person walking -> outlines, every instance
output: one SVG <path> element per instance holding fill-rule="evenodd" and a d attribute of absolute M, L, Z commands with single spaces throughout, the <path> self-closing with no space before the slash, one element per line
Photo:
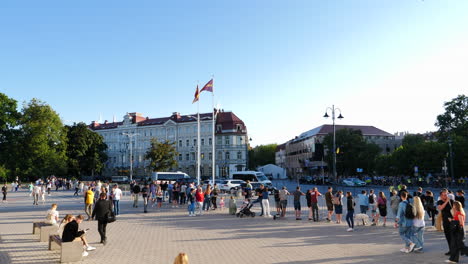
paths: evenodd
<path fill-rule="evenodd" d="M 202 209 L 208 211 L 210 207 L 211 197 L 211 193 L 212 191 L 211 186 L 212 185 L 208 184 L 205 190 L 204 195 L 204 200 Z"/>
<path fill-rule="evenodd" d="M 426 211 L 428 216 L 432 223 L 432 226 L 436 226 L 435 225 L 437 210 L 435 206 L 434 198 L 433 193 L 429 190 L 427 190 L 426 193 L 424 201 L 424 207 Z"/>
<path fill-rule="evenodd" d="M 287 196 L 291 194 L 289 192 L 286 187 L 287 186 L 283 186 L 279 193 L 280 202 L 281 212 L 281 217 L 284 217 L 286 213 L 287 201 Z"/>
<path fill-rule="evenodd" d="M 264 209 L 264 217 L 272 217 L 270 213 L 269 196 L 269 192 L 267 187 L 265 187 L 262 193 L 262 205 Z"/>
<path fill-rule="evenodd" d="M 7 202 L 6 196 L 7 197 L 8 188 L 6 184 L 6 182 L 2 188 L 3 199 L 2 200 L 3 203 Z"/>
<path fill-rule="evenodd" d="M 100 193 L 100 195 L 99 199 L 96 203 L 96 204 L 92 213 L 92 218 L 97 220 L 98 222 L 98 231 L 100 235 L 101 241 L 99 242 L 105 245 L 107 242 L 106 230 L 108 217 L 111 215 L 112 211 L 112 204 L 108 199 L 107 201 L 107 197 L 106 193 Z"/>
<path fill-rule="evenodd" d="M 394 188 L 391 193 L 392 194 L 390 200 L 390 205 L 393 215 L 396 216 L 397 214 L 400 201 L 400 199 L 398 195 L 397 196 L 397 192 Z"/>
<path fill-rule="evenodd" d="M 176 183 L 175 181 L 172 193 L 172 207 L 178 207 L 179 201 L 180 189 L 181 191 L 180 185 L 177 181 Z"/>
<path fill-rule="evenodd" d="M 325 200 L 327 208 L 328 213 L 326 218 L 327 222 L 331 222 L 331 218 L 333 213 L 334 206 L 333 205 L 333 196 L 332 192 L 333 190 L 331 186 L 327 188 L 329 189 L 325 195 Z"/>
<path fill-rule="evenodd" d="M 442 224 L 447 243 L 449 247 L 449 251 L 445 253 L 446 257 L 451 255 L 450 248 L 451 239 L 450 224 L 450 219 L 453 219 L 452 212 L 451 213 L 453 206 L 454 201 L 448 197 L 448 193 L 447 189 L 442 189 L 440 193 L 440 199 L 437 203 L 438 207 L 438 210 L 441 211 L 442 217 Z"/>
<path fill-rule="evenodd" d="M 378 195 L 377 202 L 377 209 L 378 209 L 375 215 L 374 223 L 371 225 L 375 226 L 378 225 L 379 220 L 380 216 L 383 217 L 383 224 L 384 228 L 386 226 L 387 214 L 387 200 L 384 193 L 381 190 Z"/>
<path fill-rule="evenodd" d="M 455 201 L 459 201 L 461 204 L 463 209 L 464 207 L 465 209 L 465 199 L 464 194 L 465 194 L 463 190 L 459 189 L 461 190 L 457 190 L 455 198 Z"/>
<path fill-rule="evenodd" d="M 116 183 L 113 188 L 112 199 L 112 200 L 114 207 L 114 212 L 115 216 L 118 216 L 120 213 L 120 200 L 122 195 L 122 191 L 121 190 Z"/>
<path fill-rule="evenodd" d="M 449 260 L 444 261 L 447 263 L 458 263 L 460 254 L 466 255 L 468 252 L 468 250 L 463 241 L 465 236 L 464 225 L 466 217 L 465 213 L 463 209 L 463 205 L 458 201 L 453 201 L 453 218 L 454 219 L 450 218 L 450 228 L 451 235 L 450 252 L 451 252 Z"/>
<path fill-rule="evenodd" d="M 195 212 L 196 204 L 196 189 L 192 188 L 191 188 L 189 193 L 187 194 L 187 198 L 188 208 L 189 216 L 193 216 L 192 217 L 196 216 Z"/>
<path fill-rule="evenodd" d="M 34 200 L 33 201 L 33 205 L 38 205 L 39 196 L 41 195 L 41 187 L 39 185 L 35 185 L 33 188 L 33 192 L 32 190 Z"/>
<path fill-rule="evenodd" d="M 351 192 L 347 191 L 349 192 L 346 192 L 347 202 L 347 210 L 346 219 L 349 228 L 347 230 L 348 232 L 352 232 L 354 229 L 354 211 L 355 203 L 352 196 Z"/>
<path fill-rule="evenodd" d="M 216 183 L 215 183 L 213 188 L 211 197 L 212 209 L 215 210 L 217 209 L 217 199 L 220 191 Z"/>
<path fill-rule="evenodd" d="M 369 209 L 369 198 L 368 198 L 366 190 L 362 190 L 361 193 L 358 198 L 359 198 L 360 212 L 362 214 L 366 214 L 368 209 Z"/>
<path fill-rule="evenodd" d="M 412 228 L 413 222 L 411 218 L 406 214 L 407 210 L 406 210 L 408 206 L 412 206 L 407 199 L 408 195 L 407 191 L 401 191 L 400 196 L 401 200 L 395 221 L 395 228 L 399 228 L 399 232 L 400 236 L 405 243 L 405 247 L 400 250 L 401 252 L 408 253 L 412 252 L 416 244 L 411 240 L 412 236 Z"/>
<path fill-rule="evenodd" d="M 315 187 L 312 189 L 311 196 L 311 203 L 312 217 L 314 222 L 315 222 L 319 221 L 318 204 L 318 197 L 323 195 L 318 191 L 317 187 Z M 310 216 L 309 217 L 310 219 Z"/>
<path fill-rule="evenodd" d="M 296 220 L 302 220 L 301 217 L 301 205 L 300 200 L 301 196 L 306 195 L 300 190 L 300 186 L 297 186 L 296 189 L 297 190 L 293 192 L 294 201 L 294 205 Z"/>
<path fill-rule="evenodd" d="M 204 194 L 201 186 L 198 186 L 197 189 L 195 196 L 196 196 L 196 200 L 199 211 L 198 214 L 199 215 L 200 215 L 201 217 L 204 203 Z"/>
<path fill-rule="evenodd" d="M 183 183 L 180 185 L 179 198 L 179 204 L 181 204 L 181 205 L 186 203 L 186 200 L 187 184 Z"/>
<path fill-rule="evenodd" d="M 341 224 L 343 209 L 342 198 L 343 200 L 343 191 L 339 190 L 333 198 L 334 210 L 335 208 L 336 222 L 337 224 Z"/>
<path fill-rule="evenodd" d="M 133 205 L 134 208 L 138 208 L 138 201 L 141 189 L 139 184 L 135 182 L 133 186 L 132 192 L 133 190 L 133 196 L 134 200 Z"/>
<path fill-rule="evenodd" d="M 164 199 L 164 193 L 162 189 L 161 185 L 157 185 L 156 194 L 157 207 L 159 210 L 162 206 L 162 203 Z"/>
<path fill-rule="evenodd" d="M 144 213 L 147 213 L 148 202 L 149 198 L 149 185 L 147 182 L 141 190 L 141 194 L 143 199 L 144 207 Z"/>
<path fill-rule="evenodd" d="M 88 216 L 87 220 L 88 222 L 91 218 L 94 201 L 94 193 L 90 187 L 85 193 L 85 212 L 87 215 Z"/>
<path fill-rule="evenodd" d="M 417 195 L 419 196 L 414 196 L 413 201 L 415 213 L 415 216 L 413 220 L 412 235 L 413 233 L 412 240 L 413 242 L 414 240 L 415 246 L 414 251 L 421 251 L 423 250 L 424 242 L 424 234 L 425 222 L 424 218 L 425 214 L 424 207 L 422 203 L 421 195 Z"/>
<path fill-rule="evenodd" d="M 377 208 L 377 197 L 374 192 L 375 191 L 371 189 L 369 192 L 368 199 L 368 206 L 371 212 L 372 223 L 373 221 L 375 224 L 375 220 Z"/>

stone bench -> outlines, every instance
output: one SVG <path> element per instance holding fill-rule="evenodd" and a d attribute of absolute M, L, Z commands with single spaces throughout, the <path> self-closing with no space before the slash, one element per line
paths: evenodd
<path fill-rule="evenodd" d="M 78 262 L 82 260 L 83 248 L 83 244 L 81 240 L 74 241 L 70 242 L 62 242 L 62 240 L 59 235 L 54 234 L 56 235 L 50 235 L 49 238 L 49 250 L 59 250 L 59 248 L 61 252 L 60 255 L 61 255 L 60 260 L 61 263 L 72 262 Z"/>
<path fill-rule="evenodd" d="M 48 242 L 50 236 L 54 234 L 57 234 L 58 230 L 58 227 L 54 225 L 50 225 L 52 226 L 43 226 L 40 230 L 40 234 L 39 241 L 42 242 Z"/>
<path fill-rule="evenodd" d="M 47 226 L 51 226 L 53 225 L 48 223 L 42 222 L 33 222 L 33 227 L 32 234 L 36 234 L 40 233 L 41 228 Z"/>

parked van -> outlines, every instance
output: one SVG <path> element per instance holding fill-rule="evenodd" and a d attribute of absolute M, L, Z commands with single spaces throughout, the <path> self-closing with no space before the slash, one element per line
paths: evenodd
<path fill-rule="evenodd" d="M 264 173 L 255 171 L 238 171 L 236 172 L 232 172 L 231 177 L 232 179 L 239 180 L 247 181 L 248 180 L 251 182 L 257 182 L 264 185 L 266 187 L 272 188 L 272 184 L 270 180 L 266 177 Z"/>
<path fill-rule="evenodd" d="M 153 172 L 151 179 L 153 181 L 163 180 L 168 181 L 175 181 L 185 179 L 190 179 L 190 176 L 183 172 L 179 172 Z"/>

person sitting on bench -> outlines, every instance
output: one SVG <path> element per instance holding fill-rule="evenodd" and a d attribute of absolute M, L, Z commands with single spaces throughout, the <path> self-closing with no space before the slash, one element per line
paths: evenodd
<path fill-rule="evenodd" d="M 62 242 L 71 242 L 80 239 L 85 247 L 86 250 L 88 251 L 95 250 L 96 248 L 89 245 L 87 242 L 85 235 L 86 231 L 80 230 L 81 231 L 78 230 L 79 224 L 83 221 L 84 217 L 81 215 L 77 215 L 74 220 L 65 225 L 64 230 L 62 236 Z M 83 256 L 87 256 L 88 254 L 86 251 L 84 253 L 83 251 Z"/>

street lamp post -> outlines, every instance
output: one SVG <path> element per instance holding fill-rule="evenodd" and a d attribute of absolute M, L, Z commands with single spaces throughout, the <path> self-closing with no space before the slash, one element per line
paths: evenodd
<path fill-rule="evenodd" d="M 197 117 L 195 117 L 190 115 L 187 117 L 193 118 L 197 120 L 197 167 L 197 186 L 200 185 L 200 181 L 201 163 L 201 158 L 200 153 L 201 149 L 200 134 L 200 117 L 198 112 Z M 213 183 L 214 185 L 214 180 Z"/>
<path fill-rule="evenodd" d="M 452 181 L 453 181 L 455 177 L 454 173 L 453 160 L 453 154 L 452 147 L 453 141 L 451 137 L 448 137 L 448 141 L 447 141 L 449 145 L 450 164 L 450 176 Z"/>
<path fill-rule="evenodd" d="M 132 138 L 140 134 L 136 133 L 125 133 L 127 132 L 121 134 L 124 135 L 128 137 L 129 138 L 130 148 L 130 161 L 129 159 L 130 167 L 130 181 L 134 180 L 133 179 L 133 161 L 132 144 Z"/>
<path fill-rule="evenodd" d="M 333 129 L 333 180 L 335 180 L 337 179 L 336 170 L 336 138 L 335 133 L 336 135 L 335 120 L 335 111 L 338 110 L 339 112 L 339 116 L 336 118 L 340 119 L 344 118 L 341 113 L 341 111 L 339 108 L 335 108 L 333 104 L 332 107 L 327 107 L 326 110 L 324 117 L 327 118 L 329 117 L 328 112 L 328 110 L 331 110 L 332 115 Z"/>

